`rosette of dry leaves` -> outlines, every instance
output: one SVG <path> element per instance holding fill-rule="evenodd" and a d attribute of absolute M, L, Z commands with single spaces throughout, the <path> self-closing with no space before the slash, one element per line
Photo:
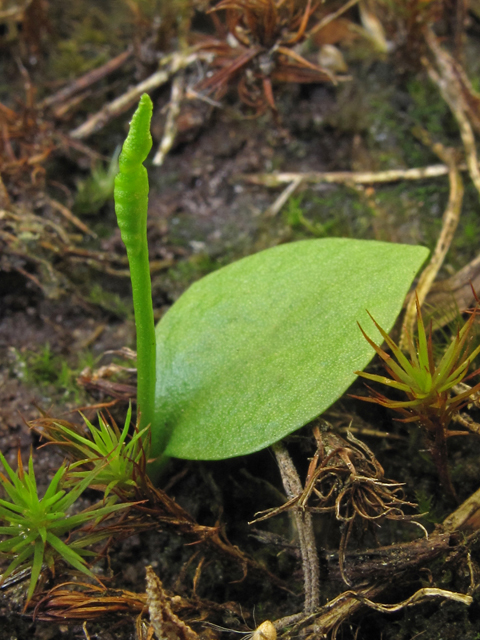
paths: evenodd
<path fill-rule="evenodd" d="M 296 82 L 303 83 L 336 81 L 335 76 L 327 69 L 306 59 L 296 51 L 296 46 L 309 36 L 309 24 L 318 5 L 309 0 L 221 0 L 210 12 L 213 16 L 219 32 L 230 37 L 220 40 L 212 40 L 202 45 L 202 49 L 211 51 L 216 55 L 213 64 L 217 68 L 196 87 L 198 91 L 220 97 L 225 93 L 232 79 L 237 79 L 240 99 L 259 114 L 269 107 L 276 111 L 271 82 Z M 225 23 L 221 22 L 214 12 L 225 11 Z"/>

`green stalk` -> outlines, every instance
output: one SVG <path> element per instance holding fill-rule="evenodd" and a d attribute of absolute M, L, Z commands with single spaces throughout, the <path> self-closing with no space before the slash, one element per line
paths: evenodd
<path fill-rule="evenodd" d="M 149 184 L 147 172 L 143 164 L 152 146 L 150 124 L 153 108 L 152 102 L 147 94 L 143 94 L 131 122 L 129 132 L 122 149 L 119 159 L 119 173 L 116 177 L 114 191 L 115 209 L 122 239 L 126 247 L 130 270 L 137 339 L 137 409 L 141 416 L 140 429 L 154 425 L 156 370 L 156 346 L 147 239 L 147 219 Z"/>

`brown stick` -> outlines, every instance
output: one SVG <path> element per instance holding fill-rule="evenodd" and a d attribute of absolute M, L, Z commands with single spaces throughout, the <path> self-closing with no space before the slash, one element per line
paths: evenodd
<path fill-rule="evenodd" d="M 207 59 L 211 58 L 211 54 L 190 51 L 186 53 L 176 53 L 171 55 L 165 63 L 169 65 L 159 70 L 115 100 L 105 106 L 98 112 L 89 118 L 85 123 L 73 130 L 70 134 L 71 138 L 80 139 L 85 138 L 94 133 L 102 129 L 110 120 L 131 108 L 138 100 L 143 93 L 151 91 L 166 83 L 179 70 L 187 67 L 199 59 Z"/>
<path fill-rule="evenodd" d="M 252 174 L 239 174 L 238 179 L 248 183 L 274 188 L 293 182 L 300 179 L 304 183 L 316 184 L 320 183 L 343 184 L 368 184 L 396 182 L 402 180 L 420 180 L 448 175 L 448 166 L 441 164 L 428 166 L 408 169 L 396 169 L 374 172 L 307 172 L 303 173 L 297 172 L 264 173 Z M 462 170 L 466 167 L 458 167 Z"/>
<path fill-rule="evenodd" d="M 442 228 L 436 246 L 429 263 L 420 276 L 416 290 L 419 304 L 422 305 L 443 263 L 451 244 L 460 219 L 464 191 L 463 182 L 455 161 L 453 149 L 447 149 L 439 143 L 433 144 L 425 131 L 421 131 L 422 140 L 449 166 L 449 182 L 450 186 L 449 199 L 442 220 Z M 415 327 L 417 314 L 415 297 L 411 296 L 407 306 L 400 342 L 400 346 L 403 350 L 407 349 L 408 341 L 408 335 L 412 336 Z"/>
<path fill-rule="evenodd" d="M 480 178 L 474 133 L 468 116 L 470 109 L 465 97 L 465 83 L 462 84 L 455 62 L 451 56 L 441 48 L 432 30 L 428 28 L 425 32 L 425 38 L 435 59 L 439 72 L 436 71 L 427 59 L 422 60 L 432 81 L 437 85 L 443 97 L 449 106 L 458 124 L 465 152 L 469 174 L 480 195 Z"/>
<path fill-rule="evenodd" d="M 42 101 L 38 107 L 45 108 L 60 104 L 68 100 L 74 95 L 83 91 L 91 85 L 118 69 L 132 56 L 133 48 L 129 47 L 128 49 L 103 65 L 87 73 L 52 95 Z"/>
<path fill-rule="evenodd" d="M 309 615 L 318 608 L 320 601 L 319 580 L 320 576 L 319 563 L 311 515 L 306 511 L 295 509 L 294 516 L 298 534 L 303 567 L 305 591 L 305 599 L 304 612 Z M 304 491 L 298 474 L 286 448 L 280 441 L 272 446 L 273 450 L 276 457 L 286 494 L 289 499 L 299 495 Z"/>

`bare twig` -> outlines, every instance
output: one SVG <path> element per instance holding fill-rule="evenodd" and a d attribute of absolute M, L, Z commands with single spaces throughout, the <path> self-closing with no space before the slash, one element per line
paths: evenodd
<path fill-rule="evenodd" d="M 321 183 L 346 184 L 370 184 L 396 182 L 402 180 L 420 180 L 447 175 L 449 171 L 448 166 L 441 164 L 409 169 L 396 169 L 374 172 L 307 172 L 303 173 L 295 172 L 240 174 L 237 178 L 248 183 L 274 188 L 293 182 L 299 179 L 303 182 L 312 184 Z"/>
<path fill-rule="evenodd" d="M 318 608 L 320 600 L 319 584 L 320 570 L 311 515 L 307 512 L 299 509 L 294 509 L 294 516 L 298 534 L 304 575 L 305 595 L 304 613 L 308 614 L 313 612 Z M 304 491 L 295 467 L 284 445 L 280 442 L 272 446 L 276 457 L 286 494 L 289 499 L 299 495 Z"/>
<path fill-rule="evenodd" d="M 384 604 L 376 603 L 367 598 L 362 598 L 362 602 L 376 611 L 392 613 L 413 605 L 422 603 L 431 598 L 439 597 L 459 602 L 468 606 L 473 602 L 473 598 L 471 596 L 436 588 L 421 588 L 411 596 L 402 602 L 395 604 Z"/>
<path fill-rule="evenodd" d="M 41 108 L 51 107 L 66 102 L 74 95 L 83 91 L 93 84 L 121 67 L 132 55 L 134 47 L 130 47 L 122 53 L 101 66 L 76 79 L 65 87 L 61 89 L 41 102 L 39 106 Z"/>
<path fill-rule="evenodd" d="M 477 156 L 474 133 L 469 119 L 470 107 L 465 96 L 469 91 L 469 87 L 465 85 L 462 75 L 458 72 L 458 67 L 451 55 L 441 48 L 432 30 L 427 28 L 425 32 L 426 41 L 437 62 L 438 72 L 426 58 L 422 60 L 432 81 L 437 85 L 443 97 L 449 106 L 456 120 L 460 130 L 470 176 L 480 195 L 480 173 Z"/>
<path fill-rule="evenodd" d="M 53 199 L 49 198 L 48 201 L 51 207 L 61 214 L 75 226 L 84 233 L 96 238 L 97 234 L 94 232 L 86 225 L 65 206 L 59 202 Z"/>
<path fill-rule="evenodd" d="M 166 156 L 172 147 L 177 133 L 177 120 L 180 112 L 181 104 L 184 94 L 184 86 L 185 82 L 184 73 L 179 72 L 172 82 L 171 93 L 171 97 L 168 109 L 163 136 L 157 152 L 153 159 L 153 165 L 157 166 L 161 166 Z"/>
<path fill-rule="evenodd" d="M 272 205 L 265 211 L 265 216 L 275 217 L 283 207 L 289 199 L 295 192 L 303 182 L 303 178 L 299 176 L 289 184 L 287 186 L 282 192 Z"/>
<path fill-rule="evenodd" d="M 432 144 L 427 133 L 422 131 L 422 138 L 449 168 L 449 178 L 450 190 L 448 203 L 442 219 L 442 228 L 436 246 L 429 263 L 420 276 L 416 290 L 419 304 L 422 305 L 443 263 L 452 241 L 460 219 L 464 191 L 463 182 L 456 164 L 453 150 L 445 148 L 441 143 Z M 416 324 L 417 312 L 415 296 L 411 296 L 407 306 L 400 342 L 400 347 L 405 350 L 408 343 L 408 335 L 412 336 Z"/>
<path fill-rule="evenodd" d="M 172 54 L 164 63 L 165 68 L 159 70 L 115 100 L 104 107 L 85 122 L 70 133 L 72 138 L 80 139 L 85 138 L 103 128 L 110 120 L 131 108 L 138 100 L 143 93 L 152 91 L 165 83 L 181 69 L 183 69 L 200 59 L 210 59 L 212 54 L 189 50 L 191 51 L 185 53 L 181 52 Z"/>
<path fill-rule="evenodd" d="M 474 493 L 443 521 L 442 527 L 446 532 L 463 531 L 467 532 L 476 531 L 480 528 L 480 489 L 479 489 Z"/>

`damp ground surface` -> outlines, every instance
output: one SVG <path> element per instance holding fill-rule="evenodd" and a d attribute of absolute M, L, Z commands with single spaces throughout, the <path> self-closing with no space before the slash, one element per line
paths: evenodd
<path fill-rule="evenodd" d="M 273 217 L 268 210 L 282 191 L 248 183 L 244 174 L 272 172 L 376 171 L 438 164 L 438 159 L 412 135 L 413 126 L 421 125 L 445 144 L 459 145 L 457 128 L 446 105 L 421 68 L 400 71 L 394 57 L 350 52 L 349 79 L 339 84 L 282 85 L 274 89 L 279 119 L 268 112 L 258 118 L 247 118 L 234 90 L 223 99 L 221 109 L 194 102 L 187 107 L 195 124 L 177 141 L 160 169 L 147 162 L 150 181 L 149 228 L 150 257 L 158 264 L 152 275 L 155 316 L 158 320 L 192 282 L 235 260 L 280 243 L 316 237 L 350 237 L 435 246 L 448 196 L 448 177 L 367 187 L 319 184 L 301 188 Z M 55 271 L 28 262 L 22 255 L 0 272 L 0 450 L 13 465 L 19 448 L 25 462 L 32 447 L 39 487 L 44 487 L 64 458 L 51 447 L 39 449 L 39 440 L 25 425 L 42 412 L 80 422 L 74 409 L 112 400 L 95 386 L 91 392 L 77 381 L 104 364 L 132 366 L 119 351 L 124 347 L 135 348 L 130 286 L 124 263 L 115 273 L 81 257 L 47 254 Z M 144 593 L 146 565 L 152 565 L 169 593 L 222 605 L 213 622 L 238 631 L 256 627 L 256 621 L 277 619 L 302 609 L 302 576 L 293 522 L 286 513 L 259 525 L 248 525 L 256 512 L 281 504 L 282 487 L 273 455 L 268 450 L 243 458 L 207 464 L 172 460 L 162 486 L 200 525 L 221 526 L 227 539 L 266 568 L 264 574 L 244 571 L 243 565 L 186 538 L 172 528 L 143 531 L 111 544 L 98 566 L 108 588 Z M 67 8 L 52 0 L 47 13 L 51 45 L 43 38 L 26 74 L 37 88 L 39 99 L 122 51 L 133 36 L 127 9 L 84 1 Z M 352 417 L 360 425 L 391 433 L 393 438 L 365 437 L 388 477 L 405 483 L 406 497 L 430 515 L 419 519 L 430 532 L 452 509 L 441 493 L 433 466 L 424 452 L 418 430 L 394 421 L 380 409 L 345 396 L 325 417 L 339 427 L 346 427 Z M 125 257 L 110 197 L 96 209 L 89 199 L 79 205 L 78 186 L 89 178 L 91 163 L 85 153 L 60 145 L 46 164 L 42 186 L 36 193 L 15 187 L 10 198 L 26 213 L 44 214 L 44 198 L 63 199 L 96 236 L 77 233 L 77 248 L 117 256 L 120 263 Z M 480 638 L 480 604 L 475 591 L 473 605 L 431 602 L 393 614 L 364 611 L 339 630 L 340 638 L 391 640 Z M 80 620 L 34 621 L 30 611 L 22 612 L 26 582 L 0 589 L 0 637 L 10 640 L 86 638 Z M 454 562 L 441 557 L 404 577 L 382 594 L 382 602 L 400 602 L 425 585 L 465 593 L 478 572 L 479 546 L 473 542 L 471 557 Z M 467 264 L 477 255 L 480 224 L 477 193 L 468 180 L 461 222 L 439 278 L 446 278 Z M 26 76 L 18 73 L 17 56 L 27 56 L 22 36 L 13 32 L 0 48 L 0 100 L 12 109 L 25 99 Z M 480 480 L 480 440 L 472 436 L 454 441 L 449 451 L 454 481 L 461 501 L 477 490 Z M 322 605 L 346 588 L 338 577 L 339 528 L 329 514 L 316 518 L 315 527 L 322 567 L 328 566 L 328 554 L 337 554 L 331 573 L 322 572 Z M 389 522 L 374 533 L 354 530 L 346 554 L 347 572 L 349 552 L 413 540 L 422 534 L 413 524 Z M 110 615 L 86 623 L 91 640 L 135 639 L 135 615 Z M 120 116 L 84 143 L 101 156 L 105 168 L 125 136 L 130 113 Z M 127 87 L 120 72 L 74 115 L 55 124 L 65 134 L 89 115 Z M 309 426 L 285 441 L 303 478 L 315 449 Z M 159 143 L 170 86 L 154 91 L 153 146 Z M 468 39 L 466 68 L 473 79 L 478 71 L 479 27 L 472 17 Z M 32 252 L 48 252 L 30 218 L 20 242 L 31 242 Z M 136 60 L 123 70 L 133 84 L 146 76 L 145 68 Z M 73 576 L 60 564 L 54 581 L 45 571 L 43 590 Z M 121 425 L 127 404 L 120 402 L 110 410 Z M 88 507 L 97 497 L 88 490 L 80 501 Z M 65 219 L 53 211 L 52 219 L 72 232 Z M 351 393 L 364 394 L 363 384 L 357 381 Z M 196 631 L 205 633 L 197 619 Z M 95 410 L 85 414 L 94 420 Z"/>

